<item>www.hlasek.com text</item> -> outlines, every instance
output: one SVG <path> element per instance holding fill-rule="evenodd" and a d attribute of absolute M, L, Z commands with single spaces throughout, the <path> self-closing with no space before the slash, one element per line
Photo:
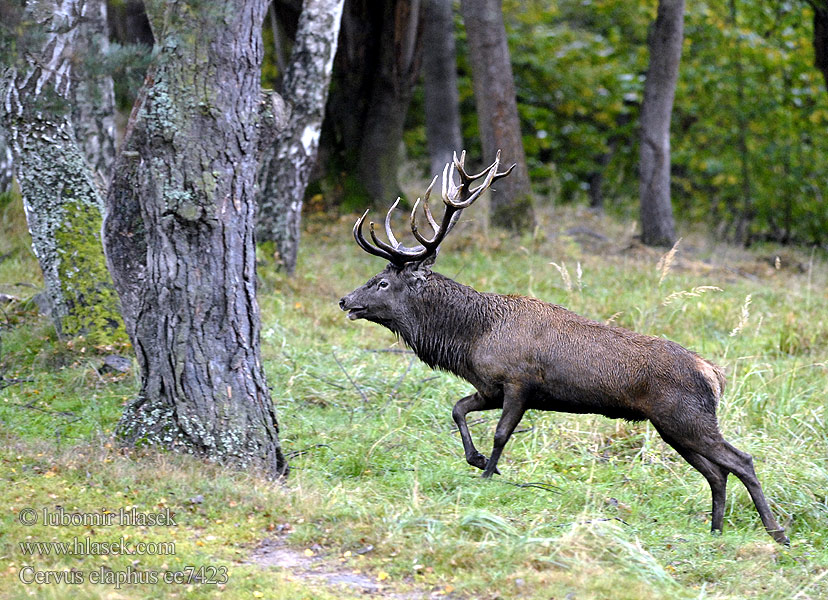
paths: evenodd
<path fill-rule="evenodd" d="M 89 538 L 81 538 L 75 537 L 70 541 L 65 542 L 57 541 L 22 541 L 17 543 L 22 554 L 29 556 L 35 555 L 76 556 L 119 555 L 175 555 L 175 541 L 157 542 L 145 542 L 128 540 L 123 537 L 114 541 L 100 541 Z"/>

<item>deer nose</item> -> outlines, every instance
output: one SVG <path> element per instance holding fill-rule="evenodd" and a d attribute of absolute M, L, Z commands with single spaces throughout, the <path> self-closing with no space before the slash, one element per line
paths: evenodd
<path fill-rule="evenodd" d="M 341 310 L 345 310 L 345 297 L 341 298 L 339 302 L 339 306 Z"/>

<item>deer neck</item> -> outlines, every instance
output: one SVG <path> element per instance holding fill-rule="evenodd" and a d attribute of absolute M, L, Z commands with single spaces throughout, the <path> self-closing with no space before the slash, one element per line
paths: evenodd
<path fill-rule="evenodd" d="M 431 273 L 412 304 L 412 319 L 398 332 L 421 360 L 430 366 L 446 370 L 463 377 L 469 374 L 471 353 L 476 340 L 482 333 L 490 329 L 492 320 L 485 296 L 475 290 L 436 273 Z"/>

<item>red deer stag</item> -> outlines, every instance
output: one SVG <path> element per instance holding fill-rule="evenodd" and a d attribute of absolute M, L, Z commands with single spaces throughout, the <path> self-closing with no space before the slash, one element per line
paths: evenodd
<path fill-rule="evenodd" d="M 368 211 L 358 219 L 352 232 L 359 247 L 390 262 L 385 269 L 339 301 L 349 319 L 366 319 L 394 331 L 429 366 L 447 370 L 467 380 L 478 391 L 457 401 L 451 413 L 461 435 L 467 463 L 483 470 L 483 478 L 498 472 L 497 463 L 508 440 L 527 409 L 597 414 L 634 421 L 650 420 L 663 439 L 707 479 L 712 492 L 712 531 L 722 531 L 728 473 L 733 473 L 746 487 L 768 533 L 779 543 L 788 544 L 788 538 L 773 516 L 754 470 L 752 457 L 727 442 L 718 429 L 716 409 L 726 381 L 720 368 L 674 342 L 586 319 L 562 307 L 531 298 L 478 292 L 431 270 L 441 242 L 457 222 L 462 210 L 470 206 L 492 183 L 509 174 L 512 168 L 498 172 L 499 158 L 483 172 L 470 176 L 464 168 L 465 153 L 444 168 L 442 182 L 443 220 L 438 224 L 427 204 L 436 176 L 421 201 L 416 202 L 410 218 L 411 230 L 419 245 L 408 247 L 396 240 L 389 223 L 396 201 L 385 218 L 386 242 L 377 236 L 373 221 L 370 226 L 371 245 L 361 233 Z M 474 447 L 465 418 L 469 412 L 502 408 L 489 460 Z M 416 217 L 419 205 L 432 231 L 430 238 L 419 230 Z M 484 182 L 472 189 L 472 182 L 482 177 Z M 461 184 L 454 183 L 455 169 Z"/>

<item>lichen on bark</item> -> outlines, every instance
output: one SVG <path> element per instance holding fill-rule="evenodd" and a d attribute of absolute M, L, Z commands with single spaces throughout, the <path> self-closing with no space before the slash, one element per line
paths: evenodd
<path fill-rule="evenodd" d="M 310 0 L 304 2 L 292 55 L 284 80 L 284 93 L 291 100 L 292 110 L 287 125 L 277 141 L 263 151 L 259 179 L 259 186 L 257 234 L 260 240 L 271 240 L 275 242 L 283 265 L 289 274 L 295 271 L 300 234 L 301 211 L 305 192 L 316 159 L 319 139 L 338 37 L 344 0 Z"/>
<path fill-rule="evenodd" d="M 58 4 L 31 2 L 26 5 L 21 21 L 28 34 L 20 44 L 18 61 L 5 65 L 0 82 L 0 98 L 3 102 L 0 123 L 7 133 L 7 141 L 12 150 L 15 173 L 21 190 L 34 250 L 44 275 L 46 304 L 59 335 L 63 336 L 86 335 L 92 343 L 103 344 L 125 339 L 116 296 L 106 269 L 100 234 L 103 203 L 88 166 L 77 142 L 71 120 L 68 100 L 71 96 L 73 48 L 77 33 L 78 17 L 82 12 L 83 0 Z"/>
<path fill-rule="evenodd" d="M 127 445 L 151 445 L 189 453 L 237 468 L 256 468 L 275 478 L 288 469 L 280 448 L 276 416 L 260 359 L 255 250 L 253 239 L 254 195 L 259 140 L 279 124 L 280 103 L 270 96 L 263 106 L 259 81 L 262 52 L 260 29 L 266 6 L 265 0 L 205 3 L 194 0 L 175 3 L 148 2 L 147 9 L 158 49 L 127 127 L 124 148 L 116 161 L 103 230 L 108 262 L 125 311 L 126 324 L 141 371 L 141 391 L 127 407 L 115 433 Z"/>

